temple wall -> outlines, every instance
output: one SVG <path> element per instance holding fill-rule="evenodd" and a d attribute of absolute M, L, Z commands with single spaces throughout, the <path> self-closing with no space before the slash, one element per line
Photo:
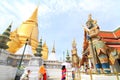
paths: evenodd
<path fill-rule="evenodd" d="M 14 80 L 15 75 L 16 73 L 16 68 L 9 66 L 4 65 L 0 65 L 0 80 Z"/>
<path fill-rule="evenodd" d="M 7 59 L 9 55 L 9 54 L 6 50 L 0 49 L 0 65 L 7 65 Z"/>

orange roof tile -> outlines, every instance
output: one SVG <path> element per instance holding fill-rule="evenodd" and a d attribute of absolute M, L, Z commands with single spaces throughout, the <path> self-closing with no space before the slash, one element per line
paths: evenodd
<path fill-rule="evenodd" d="M 109 45 L 107 46 L 115 48 L 120 51 L 120 27 L 114 31 L 100 31 L 100 33 L 98 34 L 102 39 L 105 43 L 106 41 L 106 45 Z"/>
<path fill-rule="evenodd" d="M 107 38 L 109 39 L 106 38 L 101 39 L 106 42 L 113 42 L 120 43 L 120 39 L 111 39 Z"/>
<path fill-rule="evenodd" d="M 110 32 L 100 31 L 100 33 L 98 35 L 103 38 L 105 37 L 114 38 L 115 37 L 112 32 Z"/>
<path fill-rule="evenodd" d="M 120 27 L 118 28 L 114 31 L 100 31 L 100 33 L 98 35 L 103 38 L 120 38 Z"/>
<path fill-rule="evenodd" d="M 120 38 L 120 27 L 114 31 L 114 35 L 115 34 L 117 38 Z"/>

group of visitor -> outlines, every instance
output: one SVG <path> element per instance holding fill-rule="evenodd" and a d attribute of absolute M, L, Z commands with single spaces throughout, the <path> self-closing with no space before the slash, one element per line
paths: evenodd
<path fill-rule="evenodd" d="M 39 80 L 47 80 L 46 67 L 45 69 L 46 65 L 47 64 L 42 64 L 44 65 L 41 65 L 38 72 L 39 74 Z M 20 80 L 29 80 L 29 75 L 30 77 L 31 70 L 28 70 L 24 72 L 21 77 Z"/>
<path fill-rule="evenodd" d="M 41 65 L 38 72 L 39 74 L 39 80 L 47 80 L 47 75 L 46 70 L 45 66 L 46 68 L 46 64 L 42 64 L 44 65 Z M 26 70 L 28 71 L 24 72 L 20 79 L 21 80 L 29 80 L 29 76 L 31 72 L 31 70 Z M 61 70 L 62 76 L 61 75 L 61 80 L 66 80 L 66 70 L 67 72 L 65 65 L 63 65 Z M 74 70 L 72 70 L 72 76 L 73 80 L 74 80 L 75 76 Z"/>

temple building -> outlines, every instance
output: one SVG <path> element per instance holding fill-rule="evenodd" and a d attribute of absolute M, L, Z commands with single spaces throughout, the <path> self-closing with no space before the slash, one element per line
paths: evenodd
<path fill-rule="evenodd" d="M 61 67 L 61 62 L 58 61 L 56 55 L 55 48 L 55 44 L 54 44 L 51 52 L 48 57 L 48 60 L 45 60 L 44 62 L 46 65 L 48 70 L 49 69 L 60 69 Z"/>
<path fill-rule="evenodd" d="M 55 45 L 53 45 L 53 48 L 51 52 L 48 57 L 48 60 L 51 61 L 56 61 L 57 60 L 56 55 L 55 49 Z"/>
<path fill-rule="evenodd" d="M 32 51 L 32 48 L 26 41 L 26 45 L 25 43 L 21 48 L 20 47 L 18 51 L 13 54 L 10 54 L 8 57 L 8 63 L 7 61 L 8 65 L 17 66 L 19 63 L 21 59 L 22 54 L 23 56 L 23 60 L 22 65 L 27 66 L 29 62 L 30 58 L 31 60 L 31 57 L 35 56 L 34 55 Z"/>
<path fill-rule="evenodd" d="M 30 18 L 24 22 L 17 28 L 13 31 L 8 33 L 10 33 L 10 35 L 8 39 L 10 38 L 10 42 L 9 40 L 7 44 L 9 48 L 8 47 L 7 51 L 10 52 L 9 60 L 11 60 L 8 63 L 14 66 L 16 66 L 17 65 L 19 60 L 23 53 L 23 48 L 25 47 L 26 39 L 30 40 L 29 41 L 29 45 L 27 45 L 26 49 L 30 48 L 29 49 L 31 50 L 32 48 L 32 52 L 30 51 L 28 51 L 27 55 L 26 52 L 23 59 L 31 60 L 30 59 L 30 57 L 34 55 L 35 53 L 36 55 L 34 56 L 38 56 L 38 54 L 40 58 L 41 56 L 39 55 L 42 55 L 42 59 L 45 60 L 50 60 L 51 59 L 49 56 L 49 59 L 48 58 L 48 52 L 49 54 L 47 43 L 46 45 L 46 40 L 43 44 L 42 46 L 42 40 L 41 38 L 39 43 L 38 39 L 39 35 L 38 36 L 39 32 L 38 25 L 37 15 L 38 11 L 38 6 L 34 11 Z M 53 61 L 57 61 L 57 59 L 55 56 Z M 55 50 L 54 47 L 52 53 L 53 51 L 53 55 Z M 10 28 L 12 27 L 10 26 L 9 26 Z M 29 57 L 29 59 L 28 58 Z"/>
<path fill-rule="evenodd" d="M 38 7 L 37 7 L 30 18 L 21 24 L 17 29 L 10 33 L 10 37 L 11 41 L 9 41 L 7 45 L 9 46 L 9 47 L 8 51 L 14 54 L 15 52 L 25 44 L 26 39 L 29 39 L 30 41 L 30 45 L 31 43 L 33 53 L 37 52 L 36 51 L 36 49 L 38 45 L 38 33 L 39 35 L 38 26 L 38 22 L 37 18 L 38 20 L 37 15 L 38 11 Z"/>
<path fill-rule="evenodd" d="M 115 55 L 119 55 L 113 59 L 119 59 L 120 60 L 120 28 L 119 26 L 116 30 L 112 31 L 100 31 L 99 35 L 101 38 L 105 43 L 108 47 L 112 48 L 116 53 L 112 54 L 114 55 L 117 54 Z M 120 61 L 119 62 L 120 65 Z M 113 64 L 114 64 L 114 63 L 113 62 Z"/>
<path fill-rule="evenodd" d="M 112 31 L 100 31 L 99 35 L 106 44 L 107 45 L 112 48 L 116 48 L 119 53 L 120 51 L 120 28 L 119 26 L 116 30 Z"/>
<path fill-rule="evenodd" d="M 111 65 L 116 68 L 117 71 L 120 72 L 120 68 L 119 70 L 120 64 L 120 28 L 119 26 L 116 30 L 112 31 L 100 31 L 99 35 L 101 38 L 109 48 L 111 48 L 112 51 L 109 57 Z"/>

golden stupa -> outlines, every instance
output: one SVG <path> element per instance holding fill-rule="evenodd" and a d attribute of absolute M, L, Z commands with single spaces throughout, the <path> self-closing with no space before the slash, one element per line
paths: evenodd
<path fill-rule="evenodd" d="M 11 32 L 10 37 L 11 41 L 7 43 L 9 44 L 7 44 L 9 47 L 9 49 L 7 49 L 9 52 L 14 53 L 25 44 L 27 38 L 28 39 L 30 40 L 30 44 L 32 47 L 33 53 L 37 52 L 36 51 L 36 49 L 38 45 L 38 33 L 39 35 L 38 26 L 38 19 L 37 15 L 38 11 L 38 7 L 37 7 L 30 18 L 21 24 L 15 31 Z"/>
<path fill-rule="evenodd" d="M 42 53 L 41 51 L 42 57 L 45 61 L 46 60 L 48 59 L 48 48 L 46 43 L 45 41 L 42 47 Z"/>

